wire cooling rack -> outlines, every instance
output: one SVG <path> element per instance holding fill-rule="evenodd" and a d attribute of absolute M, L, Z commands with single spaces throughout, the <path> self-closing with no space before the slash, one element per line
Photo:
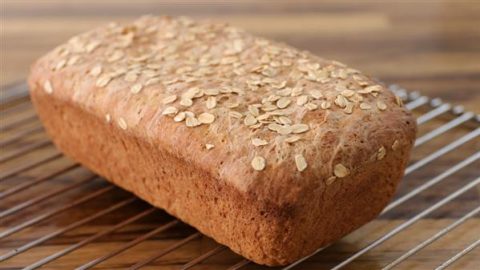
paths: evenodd
<path fill-rule="evenodd" d="M 26 84 L 20 84 L 7 89 L 1 104 L 0 153 L 0 269 L 88 269 L 92 268 L 113 269 L 267 269 L 237 255 L 183 223 L 103 180 L 58 152 L 46 136 L 26 94 Z M 409 92 L 397 86 L 390 86 L 392 90 L 404 100 L 406 107 L 416 113 L 419 130 L 411 162 L 406 170 L 404 179 L 395 197 L 378 218 L 330 246 L 319 249 L 315 253 L 288 266 L 274 269 L 444 269 L 474 269 L 480 265 L 480 141 L 480 116 L 434 98 L 423 96 L 417 92 Z"/>

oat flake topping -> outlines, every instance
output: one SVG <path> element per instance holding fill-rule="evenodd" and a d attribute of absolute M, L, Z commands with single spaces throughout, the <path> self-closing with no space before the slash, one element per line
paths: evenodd
<path fill-rule="evenodd" d="M 116 89 L 120 85 L 129 85 L 125 90 L 125 97 L 133 99 L 156 90 L 157 101 L 149 101 L 150 106 L 157 106 L 161 115 L 180 125 L 190 128 L 214 128 L 217 121 L 224 122 L 235 128 L 248 130 L 250 135 L 244 146 L 260 153 L 248 155 L 254 170 L 261 171 L 265 169 L 268 160 L 276 158 L 268 156 L 269 150 L 277 148 L 294 148 L 307 142 L 315 133 L 314 127 L 306 119 L 319 111 L 328 114 L 332 112 L 339 113 L 346 117 L 357 111 L 364 113 L 375 114 L 389 110 L 386 103 L 378 97 L 383 88 L 367 77 L 339 62 L 322 59 L 296 49 L 247 34 L 243 30 L 222 24 L 204 22 L 199 23 L 183 17 L 177 19 L 144 17 L 132 24 L 124 26 L 112 23 L 107 27 L 72 38 L 56 50 L 58 62 L 51 63 L 52 70 L 56 72 L 83 64 L 94 52 L 96 61 L 86 76 L 94 77 L 96 90 Z M 340 164 L 336 164 L 327 183 L 332 184 L 336 178 L 346 177 L 352 169 Z M 297 154 L 288 159 L 300 172 L 306 170 L 308 161 L 303 156 Z M 107 123 L 115 118 L 120 128 L 127 129 L 127 122 L 123 115 L 106 114 Z M 388 153 L 383 145 L 377 152 L 377 159 L 381 160 Z M 49 80 L 43 86 L 46 93 L 53 93 L 53 87 Z M 210 151 L 214 146 L 213 141 L 204 141 L 205 149 Z M 394 151 L 400 143 L 396 140 L 390 145 Z M 396 98 L 396 104 L 402 107 L 402 99 Z M 236 136 L 228 131 L 226 136 Z"/>

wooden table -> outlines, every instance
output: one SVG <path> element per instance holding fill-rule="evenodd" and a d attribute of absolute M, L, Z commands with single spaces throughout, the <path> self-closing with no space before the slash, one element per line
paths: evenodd
<path fill-rule="evenodd" d="M 325 57 L 339 60 L 375 76 L 388 83 L 394 83 L 429 96 L 442 98 L 446 101 L 464 105 L 467 109 L 479 113 L 480 107 L 480 1 L 400 1 L 396 2 L 318 1 L 310 0 L 288 1 L 185 1 L 181 0 L 155 1 L 103 1 L 99 0 L 67 1 L 12 1 L 2 5 L 2 51 L 0 84 L 4 94 L 8 85 L 24 80 L 32 61 L 53 47 L 75 34 L 111 21 L 127 21 L 143 14 L 186 15 L 197 18 L 211 18 L 226 21 L 260 35 L 282 41 Z M 478 176 L 479 160 L 468 169 L 448 179 L 445 185 L 427 192 L 414 203 L 409 203 L 369 224 L 305 263 L 297 269 L 328 269 L 380 236 Z M 379 269 L 470 210 L 480 203 L 480 191 L 478 187 L 403 233 L 363 256 L 344 269 Z M 149 207 L 146 203 L 136 202 L 122 210 L 71 231 L 10 260 L 0 263 L 0 269 L 17 269 L 80 241 L 125 219 Z M 46 269 L 70 269 L 113 250 L 172 219 L 160 210 L 140 222 L 135 223 L 47 265 Z M 480 235 L 480 219 L 478 215 L 457 229 L 414 256 L 397 269 L 431 269 L 466 246 Z M 73 221 L 95 213 L 131 195 L 119 190 L 111 190 L 86 206 L 59 216 L 51 221 L 40 224 L 0 242 L 0 254 L 66 226 Z M 158 235 L 98 266 L 104 269 L 122 269 L 195 232 L 185 224 Z M 405 194 L 480 149 L 480 142 L 476 141 L 456 150 L 426 169 L 415 173 L 406 178 L 399 191 L 397 197 Z M 213 241 L 205 237 L 159 259 L 145 269 L 177 269 L 185 263 L 216 246 Z M 109 186 L 103 180 L 96 180 L 90 184 L 74 190 L 62 199 L 35 205 L 25 213 L 0 223 L 0 231 L 81 196 Z M 0 211 L 47 192 L 61 188 L 90 175 L 86 169 L 77 169 L 69 173 L 0 203 Z M 0 192 L 37 178 L 74 163 L 61 157 L 47 166 L 21 173 L 0 184 Z M 416 149 L 412 162 L 417 161 L 455 139 L 470 132 L 473 128 L 459 128 L 453 132 Z M 27 162 L 59 153 L 50 145 L 11 162 L 0 164 L 0 175 Z M 224 269 L 242 259 L 232 253 L 225 251 L 195 269 Z M 2 150 L 4 155 L 17 151 L 27 143 L 37 143 L 48 139 L 42 132 L 30 135 Z M 480 251 L 477 249 L 458 262 L 452 269 L 475 269 L 480 263 Z M 26 106 L 18 113 L 12 113 L 2 106 L 2 120 L 9 122 L 33 115 L 31 107 Z M 446 122 L 446 118 L 433 120 L 420 128 L 420 136 Z M 38 127 L 39 123 L 35 121 L 21 127 L 17 132 Z M 0 134 L 2 142 L 15 132 L 11 131 Z M 244 269 L 259 269 L 249 264 Z"/>

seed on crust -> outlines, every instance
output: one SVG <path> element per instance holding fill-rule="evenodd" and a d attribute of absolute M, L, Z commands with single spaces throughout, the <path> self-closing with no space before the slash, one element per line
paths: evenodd
<path fill-rule="evenodd" d="M 181 121 L 185 120 L 186 116 L 186 113 L 184 112 L 179 112 L 179 113 L 175 115 L 174 120 L 176 122 L 183 122 Z"/>
<path fill-rule="evenodd" d="M 287 107 L 288 107 L 288 106 L 291 102 L 291 100 L 285 97 L 283 97 L 279 99 L 276 103 L 277 107 L 281 109 L 283 109 Z"/>
<path fill-rule="evenodd" d="M 353 94 L 353 96 L 349 98 L 352 102 L 357 103 L 358 103 L 362 102 L 364 98 L 359 94 L 357 93 L 356 92 L 354 96 Z"/>
<path fill-rule="evenodd" d="M 377 105 L 376 103 L 378 109 L 382 111 L 386 110 L 387 109 L 387 105 L 382 101 L 377 101 Z"/>
<path fill-rule="evenodd" d="M 348 89 L 346 87 L 344 84 L 338 84 L 336 85 L 335 86 L 335 90 L 339 92 L 341 92 Z"/>
<path fill-rule="evenodd" d="M 250 126 L 254 125 L 258 122 L 256 118 L 251 114 L 247 114 L 247 115 L 244 120 L 244 124 L 248 126 Z"/>
<path fill-rule="evenodd" d="M 239 103 L 237 102 L 225 102 L 225 106 L 228 108 L 235 108 L 239 106 Z"/>
<path fill-rule="evenodd" d="M 263 124 L 264 123 L 260 123 L 260 122 L 256 124 L 248 127 L 251 129 L 256 129 L 260 128 Z"/>
<path fill-rule="evenodd" d="M 278 118 L 278 122 L 284 125 L 290 125 L 292 124 L 292 120 L 289 120 L 291 119 L 285 116 L 279 116 Z"/>
<path fill-rule="evenodd" d="M 100 75 L 102 71 L 102 67 L 101 65 L 97 65 L 91 69 L 89 73 L 93 76 L 96 77 Z"/>
<path fill-rule="evenodd" d="M 195 114 L 193 112 L 189 111 L 184 111 L 184 112 L 187 118 L 188 117 L 195 117 Z"/>
<path fill-rule="evenodd" d="M 121 129 L 125 130 L 127 129 L 127 125 L 126 121 L 122 118 L 119 118 L 118 120 L 118 124 Z"/>
<path fill-rule="evenodd" d="M 217 102 L 215 97 L 213 96 L 209 96 L 211 97 L 208 97 L 206 102 L 206 106 L 208 109 L 212 109 L 216 107 Z"/>
<path fill-rule="evenodd" d="M 311 92 L 310 90 L 310 95 L 315 99 L 319 99 L 323 97 L 323 95 L 321 91 L 317 90 L 312 90 Z"/>
<path fill-rule="evenodd" d="M 182 99 L 193 99 L 200 91 L 201 90 L 197 87 L 192 87 L 194 88 L 190 88 L 182 95 Z"/>
<path fill-rule="evenodd" d="M 205 144 L 206 149 L 209 150 L 215 147 L 214 146 L 213 144 L 206 143 L 208 144 Z"/>
<path fill-rule="evenodd" d="M 111 122 L 111 115 L 110 114 L 106 114 L 105 117 L 106 122 L 109 123 Z"/>
<path fill-rule="evenodd" d="M 331 103 L 327 101 L 323 101 L 320 105 L 321 108 L 325 110 L 330 108 L 331 107 Z"/>
<path fill-rule="evenodd" d="M 129 72 L 125 74 L 124 79 L 125 81 L 130 82 L 135 82 L 137 80 L 138 76 L 136 72 Z"/>
<path fill-rule="evenodd" d="M 85 49 L 87 53 L 90 53 L 96 49 L 101 44 L 100 41 L 93 41 L 89 42 L 86 46 Z"/>
<path fill-rule="evenodd" d="M 204 92 L 205 95 L 212 96 L 218 95 L 220 93 L 218 89 L 205 89 Z"/>
<path fill-rule="evenodd" d="M 315 104 L 310 102 L 306 104 L 305 103 L 305 108 L 306 108 L 311 111 L 315 110 L 319 107 Z"/>
<path fill-rule="evenodd" d="M 268 144 L 269 143 L 265 140 L 258 138 L 253 138 L 252 140 L 252 144 L 255 146 L 263 146 Z"/>
<path fill-rule="evenodd" d="M 384 146 L 382 146 L 378 149 L 377 156 L 377 160 L 381 160 L 385 157 L 386 153 L 386 150 Z"/>
<path fill-rule="evenodd" d="M 339 178 L 342 178 L 348 176 L 350 174 L 350 170 L 343 165 L 344 164 L 339 163 L 334 166 L 334 175 Z"/>
<path fill-rule="evenodd" d="M 308 96 L 306 95 L 302 95 L 298 97 L 296 103 L 297 105 L 301 106 L 305 105 L 308 101 Z"/>
<path fill-rule="evenodd" d="M 102 75 L 97 79 L 96 84 L 97 87 L 104 87 L 111 81 L 112 77 L 109 75 L 103 74 L 105 75 Z"/>
<path fill-rule="evenodd" d="M 344 112 L 348 114 L 351 114 L 353 112 L 354 104 L 350 102 L 349 102 L 344 109 Z"/>
<path fill-rule="evenodd" d="M 156 77 L 148 79 L 145 83 L 145 86 L 148 86 L 156 84 L 160 82 L 160 78 L 159 77 Z"/>
<path fill-rule="evenodd" d="M 114 62 L 118 60 L 124 56 L 124 52 L 119 50 L 117 50 L 113 52 L 111 56 L 106 60 L 109 62 Z"/>
<path fill-rule="evenodd" d="M 303 88 L 297 86 L 297 87 L 292 88 L 292 91 L 291 96 L 298 96 L 302 94 L 303 90 Z"/>
<path fill-rule="evenodd" d="M 268 129 L 273 131 L 278 132 L 278 131 L 281 127 L 281 125 L 274 123 L 272 123 L 267 126 Z"/>
<path fill-rule="evenodd" d="M 280 125 L 280 127 L 278 127 L 277 132 L 282 135 L 287 135 L 291 133 L 292 133 L 292 127 L 289 125 Z"/>
<path fill-rule="evenodd" d="M 240 112 L 236 111 L 230 111 L 229 114 L 229 116 L 234 118 L 241 119 L 243 116 Z"/>
<path fill-rule="evenodd" d="M 139 83 L 135 84 L 130 88 L 131 93 L 136 94 L 140 92 L 143 88 L 143 85 Z"/>
<path fill-rule="evenodd" d="M 177 77 L 167 80 L 165 80 L 164 79 L 163 84 L 168 85 L 170 85 L 178 82 L 179 80 L 179 78 Z"/>
<path fill-rule="evenodd" d="M 251 105 L 248 106 L 248 111 L 254 116 L 256 117 L 260 115 L 260 113 L 258 107 Z"/>
<path fill-rule="evenodd" d="M 267 104 L 263 104 L 263 106 L 261 108 L 262 110 L 267 112 L 276 110 L 277 108 L 276 106 L 270 103 L 265 103 Z"/>
<path fill-rule="evenodd" d="M 294 136 L 291 136 L 285 139 L 285 142 L 289 143 L 293 143 L 301 139 L 301 137 L 297 135 L 292 135 Z"/>
<path fill-rule="evenodd" d="M 329 185 L 333 184 L 337 178 L 336 176 L 332 176 L 330 177 L 326 180 L 326 184 Z"/>
<path fill-rule="evenodd" d="M 369 110 L 371 109 L 371 105 L 367 103 L 362 103 L 364 102 L 360 103 L 359 107 L 361 108 L 359 109 L 365 110 Z"/>
<path fill-rule="evenodd" d="M 305 159 L 302 154 L 299 154 L 295 155 L 295 163 L 298 171 L 302 172 L 303 171 L 308 167 L 307 163 Z"/>
<path fill-rule="evenodd" d="M 186 124 L 187 127 L 194 127 L 198 126 L 202 124 L 195 116 L 189 116 L 187 115 L 185 124 Z"/>
<path fill-rule="evenodd" d="M 342 95 L 337 95 L 337 96 L 334 102 L 336 105 L 342 108 L 345 108 L 347 103 L 347 102 L 346 98 Z"/>
<path fill-rule="evenodd" d="M 372 86 L 367 86 L 367 87 L 358 91 L 358 93 L 364 94 L 380 92 L 382 90 L 382 86 L 378 85 L 370 85 Z"/>
<path fill-rule="evenodd" d="M 143 70 L 141 74 L 145 76 L 146 77 L 150 77 L 148 78 L 155 77 L 157 74 L 158 73 L 154 70 L 148 69 L 144 69 L 146 70 Z"/>
<path fill-rule="evenodd" d="M 53 92 L 53 88 L 51 82 L 48 80 L 47 79 L 44 83 L 43 87 L 44 91 L 48 94 L 52 94 Z"/>
<path fill-rule="evenodd" d="M 271 61 L 270 57 L 266 54 L 265 54 L 260 58 L 260 62 L 266 64 L 270 62 Z"/>
<path fill-rule="evenodd" d="M 53 69 L 56 71 L 62 69 L 64 66 L 65 68 L 66 63 L 67 63 L 65 59 L 60 60 L 56 65 L 55 65 Z"/>
<path fill-rule="evenodd" d="M 344 89 L 341 93 L 343 96 L 348 98 L 353 96 L 355 93 L 355 91 L 347 89 L 345 91 Z"/>
<path fill-rule="evenodd" d="M 292 92 L 292 89 L 291 88 L 287 88 L 276 92 L 277 95 L 285 97 L 290 96 Z M 286 81 L 284 81 L 281 86 L 285 87 Z"/>
<path fill-rule="evenodd" d="M 252 159 L 251 164 L 251 166 L 255 169 L 253 170 L 261 171 L 265 168 L 266 164 L 266 162 L 264 158 L 260 156 L 256 156 Z"/>
<path fill-rule="evenodd" d="M 392 150 L 396 151 L 397 150 L 399 149 L 400 143 L 398 140 L 395 140 L 392 145 Z"/>
<path fill-rule="evenodd" d="M 194 98 L 199 98 L 204 96 L 204 91 L 203 90 L 199 90 L 193 97 Z"/>
<path fill-rule="evenodd" d="M 262 114 L 257 117 L 256 117 L 258 121 L 265 121 L 272 115 L 269 113 L 264 113 L 266 114 Z"/>
<path fill-rule="evenodd" d="M 163 110 L 162 115 L 170 115 L 177 114 L 178 110 L 176 107 L 170 106 L 168 107 L 167 107 Z"/>
<path fill-rule="evenodd" d="M 395 96 L 395 99 L 398 106 L 403 107 L 403 102 L 402 98 L 398 97 L 400 96 Z"/>
<path fill-rule="evenodd" d="M 174 102 L 177 98 L 177 96 L 175 95 L 170 95 L 166 97 L 162 100 L 163 104 L 169 104 Z"/>
<path fill-rule="evenodd" d="M 266 100 L 270 102 L 274 102 L 282 98 L 281 97 L 281 96 L 273 94 L 273 95 L 268 96 Z"/>
<path fill-rule="evenodd" d="M 303 133 L 309 130 L 309 126 L 306 124 L 296 124 L 292 126 L 292 132 L 297 134 L 302 133 Z"/>
<path fill-rule="evenodd" d="M 205 113 L 201 113 L 198 117 L 198 120 L 203 124 L 210 124 L 214 122 L 215 118 L 216 117 L 212 114 L 204 112 Z"/>
<path fill-rule="evenodd" d="M 180 102 L 180 105 L 187 107 L 192 106 L 193 102 L 192 99 L 188 98 L 182 98 Z"/>

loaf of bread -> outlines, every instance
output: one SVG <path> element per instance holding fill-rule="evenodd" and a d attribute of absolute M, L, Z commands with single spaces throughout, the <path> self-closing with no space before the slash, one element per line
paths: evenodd
<path fill-rule="evenodd" d="M 400 99 L 375 80 L 339 62 L 324 59 L 277 42 L 257 37 L 225 24 L 166 17 L 143 17 L 130 24 L 111 24 L 77 36 L 42 57 L 33 65 L 29 79 L 32 100 L 47 131 L 58 148 L 68 156 L 117 185 L 175 216 L 239 254 L 259 264 L 284 266 L 340 238 L 376 217 L 390 200 L 404 171 L 415 136 L 416 123 Z"/>

